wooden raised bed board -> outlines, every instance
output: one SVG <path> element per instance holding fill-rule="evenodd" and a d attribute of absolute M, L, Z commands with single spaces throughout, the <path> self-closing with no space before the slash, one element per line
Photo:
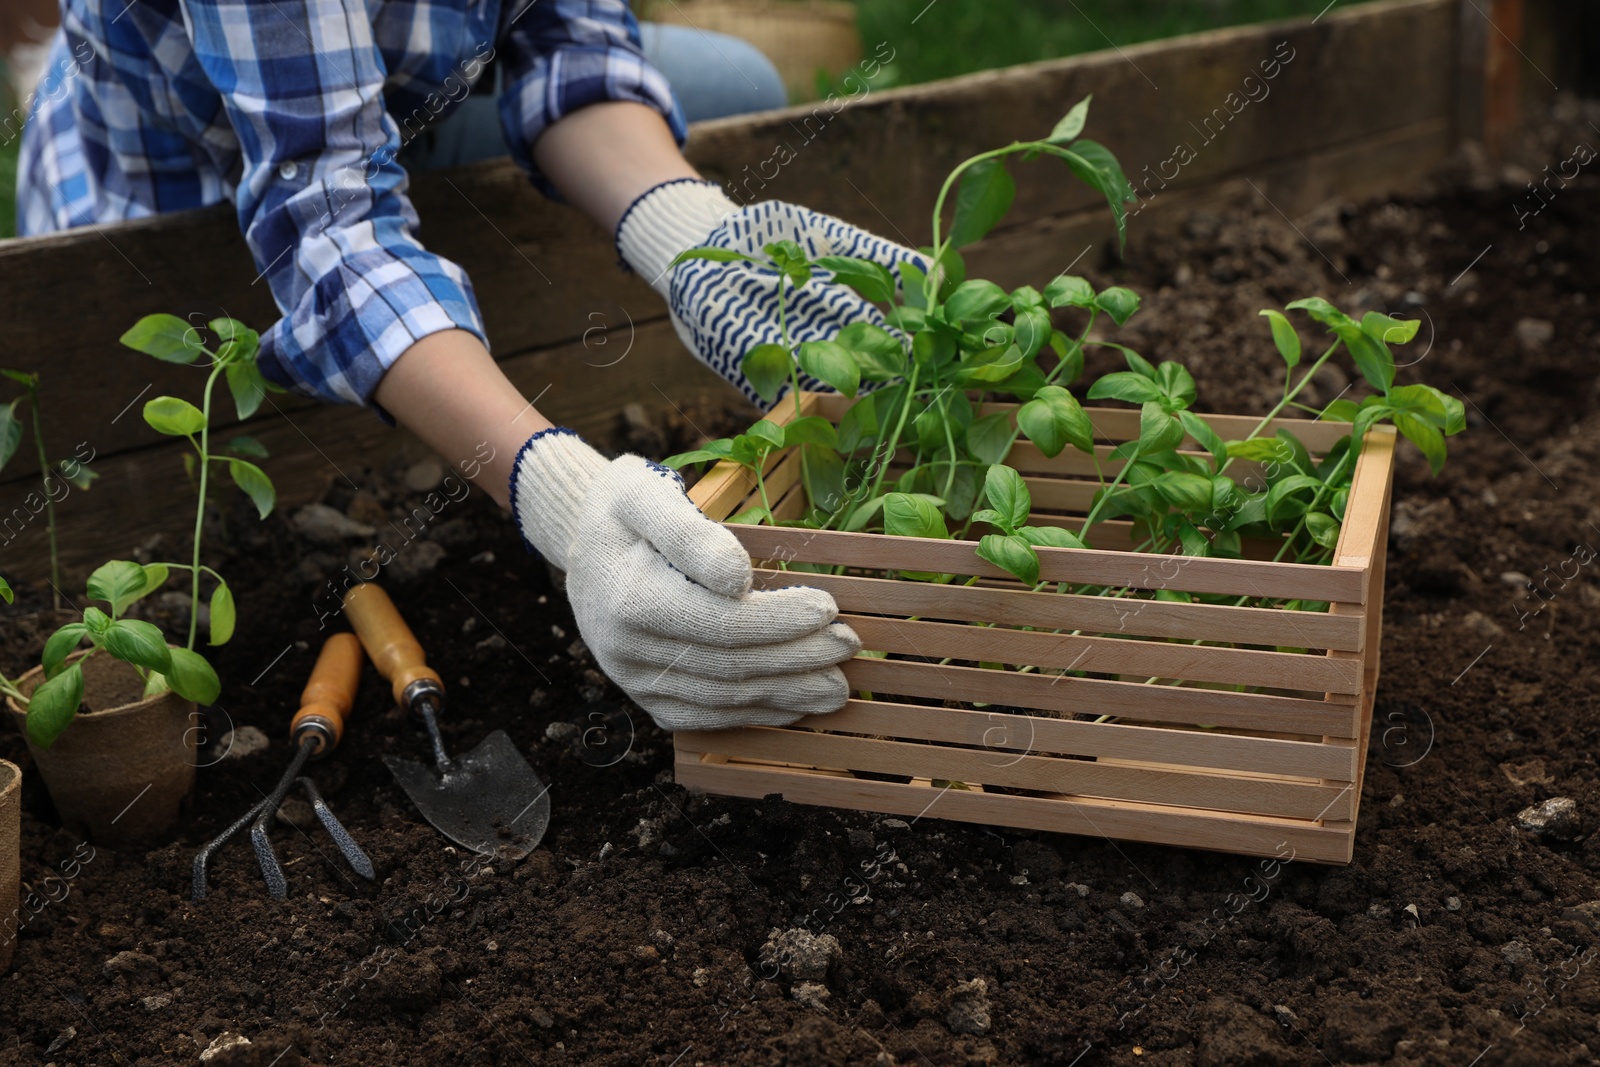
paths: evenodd
<path fill-rule="evenodd" d="M 975 555 L 976 542 L 727 524 L 757 560 L 757 587 L 807 584 L 828 590 L 869 651 L 844 666 L 854 697 L 836 714 L 806 717 L 791 726 L 675 733 L 677 782 L 712 793 L 757 798 L 778 792 L 789 801 L 1233 852 L 1342 864 L 1350 861 L 1378 672 L 1384 563 L 1395 434 L 1378 426 L 1363 444 L 1332 566 L 1271 562 L 1272 545 L 1254 545 L 1256 558 L 1226 560 L 1132 552 L 1128 523 L 1098 523 L 1087 550 L 1040 548 L 1042 580 L 1128 589 L 1122 597 L 1033 592 Z M 1009 457 L 1034 493 L 1034 522 L 1078 526 L 1097 482 L 1088 457 L 1068 451 L 1050 460 L 1022 441 Z M 749 472 L 722 462 L 690 489 L 691 500 L 719 522 L 758 502 Z M 1139 591 L 1161 590 L 1331 602 L 1327 613 L 1142 599 Z M 772 455 L 764 478 L 778 518 L 797 517 L 805 506 L 796 456 Z M 1087 409 L 1106 450 L 1137 435 L 1137 411 Z M 1288 427 L 1316 454 L 1350 431 L 1349 424 L 1283 419 L 1264 432 Z M 979 576 L 972 587 L 882 577 L 900 570 Z M 803 410 L 837 419 L 849 402 L 836 395 L 810 394 Z M 1223 438 L 1245 436 L 1256 419 L 1202 416 Z M 793 573 L 789 562 L 841 566 L 843 574 Z M 768 418 L 786 422 L 794 406 L 784 402 Z"/>

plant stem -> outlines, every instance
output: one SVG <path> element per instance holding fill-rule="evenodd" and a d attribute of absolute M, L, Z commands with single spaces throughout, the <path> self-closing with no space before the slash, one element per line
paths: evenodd
<path fill-rule="evenodd" d="M 201 569 L 200 558 L 207 491 L 210 456 L 208 450 L 210 416 L 214 383 L 223 369 L 222 360 L 214 360 L 213 368 L 205 385 L 202 410 L 203 423 L 197 448 L 200 456 L 198 494 L 192 551 L 191 615 L 187 647 L 192 652 L 196 643 L 198 619 Z"/>
<path fill-rule="evenodd" d="M 1343 342 L 1335 341 L 1309 368 L 1299 381 L 1292 389 L 1288 390 L 1278 403 L 1252 430 L 1245 440 L 1255 439 L 1294 399 L 1304 388 L 1319 369 L 1334 354 Z M 1223 473 L 1236 457 L 1231 457 L 1219 468 L 1218 473 Z"/>
<path fill-rule="evenodd" d="M 29 387 L 28 393 L 41 478 L 45 493 L 47 513 L 47 529 L 53 596 L 53 605 L 58 611 L 62 606 L 57 539 L 57 529 L 53 495 L 50 490 L 50 471 L 42 429 L 41 408 L 39 400 L 39 385 L 35 383 Z"/>

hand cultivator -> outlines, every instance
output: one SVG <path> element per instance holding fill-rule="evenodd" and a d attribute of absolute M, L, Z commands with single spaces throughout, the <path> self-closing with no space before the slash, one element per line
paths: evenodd
<path fill-rule="evenodd" d="M 268 838 L 267 828 L 293 785 L 302 786 L 316 816 L 353 869 L 368 880 L 376 877 L 372 862 L 327 806 L 313 780 L 300 774 L 309 760 L 326 756 L 338 745 L 357 690 L 363 659 L 362 643 L 352 633 L 333 634 L 324 645 L 301 697 L 301 707 L 291 722 L 290 735 L 297 750 L 289 766 L 273 791 L 206 845 L 195 855 L 192 898 L 198 901 L 206 896 L 206 873 L 210 856 L 247 825 L 254 822 L 249 835 L 270 894 L 278 900 L 286 897 L 287 881 Z"/>

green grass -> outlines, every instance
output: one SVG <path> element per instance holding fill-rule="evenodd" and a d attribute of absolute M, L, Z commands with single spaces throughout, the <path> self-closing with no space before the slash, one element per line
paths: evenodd
<path fill-rule="evenodd" d="M 932 0 L 858 0 L 860 33 L 868 55 L 883 41 L 896 51 L 890 74 L 894 84 L 910 84 L 995 68 L 1088 52 L 1225 26 L 1284 18 L 1315 16 L 1328 6 L 1328 0 L 1193 0 L 1184 4 L 1165 0 Z M 1338 0 L 1336 11 L 1362 0 Z M 881 88 L 889 83 L 875 79 L 874 84 Z"/>

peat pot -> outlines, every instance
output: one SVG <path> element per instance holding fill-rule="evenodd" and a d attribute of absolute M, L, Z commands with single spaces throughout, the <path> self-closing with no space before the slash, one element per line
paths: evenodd
<path fill-rule="evenodd" d="M 8 970 L 14 954 L 16 937 L 13 922 L 8 921 L 20 904 L 20 799 L 21 771 L 16 765 L 0 759 L 0 975 Z"/>
<path fill-rule="evenodd" d="M 28 749 L 65 826 L 87 833 L 94 840 L 110 845 L 151 840 L 175 827 L 195 781 L 197 733 L 193 728 L 197 705 L 170 692 L 142 699 L 142 682 L 133 667 L 102 653 L 84 661 L 85 691 L 79 714 L 48 750 L 28 741 Z M 16 683 L 26 695 L 43 682 L 43 667 L 27 672 Z M 26 738 L 25 710 L 9 697 L 7 702 L 13 721 Z"/>

